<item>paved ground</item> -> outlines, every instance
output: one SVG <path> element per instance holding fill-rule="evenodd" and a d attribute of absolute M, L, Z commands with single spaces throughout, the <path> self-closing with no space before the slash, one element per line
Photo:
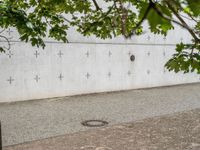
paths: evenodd
<path fill-rule="evenodd" d="M 13 146 L 2 149 L 5 150 L 200 150 L 200 109 L 195 109 L 195 110 L 174 114 L 164 116 L 160 117 L 156 117 L 134 122 L 132 123 L 116 125 L 111 127 L 104 128 L 93 130 L 52 138 L 32 142 L 20 145 Z"/>
<path fill-rule="evenodd" d="M 82 126 L 80 122 L 89 119 L 102 119 L 108 121 L 110 126 L 111 125 L 119 124 L 139 120 L 146 118 L 168 114 L 200 108 L 200 84 L 189 84 L 191 85 L 186 85 L 170 87 L 141 90 L 134 90 L 130 91 L 105 94 L 97 94 L 81 96 L 59 98 L 33 101 L 0 104 L 0 120 L 2 121 L 3 143 L 4 146 L 12 145 L 40 139 L 74 133 L 74 132 L 83 131 L 90 129 Z"/>

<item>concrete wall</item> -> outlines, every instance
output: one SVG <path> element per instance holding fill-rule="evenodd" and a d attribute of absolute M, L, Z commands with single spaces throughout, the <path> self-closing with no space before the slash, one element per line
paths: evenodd
<path fill-rule="evenodd" d="M 47 39 L 47 45 L 45 50 L 36 48 L 19 41 L 17 33 L 12 29 L 4 31 L 5 35 L 11 38 L 11 42 L 12 46 L 10 51 L 0 54 L 0 89 L 0 102 L 4 102 L 26 100 L 73 95 L 79 94 L 112 91 L 162 86 L 186 83 L 199 82 L 199 75 L 194 73 L 188 74 L 168 72 L 168 71 L 164 69 L 164 65 L 174 52 L 175 44 L 181 41 L 186 42 L 190 42 L 190 37 L 187 32 L 177 27 L 175 31 L 171 31 L 167 37 L 157 36 L 147 33 L 137 37 L 127 40 L 122 37 L 106 41 L 98 39 L 94 37 L 83 37 L 72 30 L 69 33 L 69 39 L 70 43 L 66 44 L 60 43 Z M 135 61 L 131 63 L 130 58 L 131 55 L 135 55 Z M 3 41 L 0 44 L 5 44 Z"/>

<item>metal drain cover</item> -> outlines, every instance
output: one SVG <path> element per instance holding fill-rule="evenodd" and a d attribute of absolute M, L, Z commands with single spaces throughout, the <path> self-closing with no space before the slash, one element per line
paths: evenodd
<path fill-rule="evenodd" d="M 108 124 L 108 122 L 103 120 L 88 120 L 84 121 L 81 123 L 83 126 L 92 127 L 100 127 L 104 126 Z"/>

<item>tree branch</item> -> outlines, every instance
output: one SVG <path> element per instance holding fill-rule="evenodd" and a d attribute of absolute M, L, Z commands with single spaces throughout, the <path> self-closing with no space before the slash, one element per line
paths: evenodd
<path fill-rule="evenodd" d="M 101 20 L 107 17 L 112 10 L 114 6 L 114 3 L 107 12 L 98 19 L 98 21 L 95 21 L 90 24 L 90 27 L 86 28 L 85 30 L 82 28 L 84 30 L 85 34 L 90 28 L 92 26 L 99 22 Z"/>
<path fill-rule="evenodd" d="M 184 29 L 185 27 L 185 26 L 179 22 L 175 20 L 174 20 L 171 18 L 165 15 L 155 6 L 153 6 L 153 8 L 159 16 L 167 20 L 177 24 L 183 27 Z"/>
<path fill-rule="evenodd" d="M 153 7 L 153 8 L 157 13 L 158 15 L 167 20 L 179 25 L 180 26 L 184 28 L 189 31 L 189 32 L 193 37 L 195 40 L 196 41 L 200 40 L 196 37 L 196 36 L 192 29 L 186 24 L 181 23 L 183 22 L 179 22 L 175 20 L 174 20 L 171 18 L 163 14 L 156 6 L 155 4 Z"/>
<path fill-rule="evenodd" d="M 193 37 L 195 41 L 195 43 L 200 43 L 200 40 L 193 31 L 183 19 L 176 11 L 170 4 L 169 2 L 165 1 L 168 7 L 179 20 L 182 24 L 189 32 Z"/>
<path fill-rule="evenodd" d="M 70 24 L 72 22 L 66 18 L 62 15 L 59 16 L 61 17 Z"/>
<path fill-rule="evenodd" d="M 97 0 L 92 0 L 95 6 L 97 11 L 100 10 L 101 10 L 101 9 L 96 1 Z"/>
<path fill-rule="evenodd" d="M 10 42 L 8 38 L 2 35 L 0 35 L 0 39 L 1 38 L 5 39 L 8 44 L 8 48 L 4 47 L 5 48 L 8 50 L 10 50 L 11 46 Z M 4 50 L 4 52 L 5 52 L 5 51 Z"/>
<path fill-rule="evenodd" d="M 136 29 L 138 29 L 147 17 L 147 16 L 149 12 L 152 8 L 152 4 L 150 1 L 149 5 L 146 10 L 143 17 L 142 18 L 136 25 L 132 31 L 128 36 L 129 37 L 130 37 L 134 34 Z"/>
<path fill-rule="evenodd" d="M 0 34 L 4 32 L 6 29 L 2 29 L 4 30 L 0 31 Z"/>
<path fill-rule="evenodd" d="M 123 3 L 122 0 L 119 1 L 121 12 L 122 12 L 121 19 L 121 29 L 122 33 L 126 38 L 126 26 L 128 14 L 128 12 L 124 7 L 122 3 Z"/>

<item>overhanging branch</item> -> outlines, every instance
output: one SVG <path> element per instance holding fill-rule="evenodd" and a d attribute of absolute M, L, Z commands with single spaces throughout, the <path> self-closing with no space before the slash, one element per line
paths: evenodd
<path fill-rule="evenodd" d="M 96 1 L 97 0 L 92 0 L 95 6 L 97 11 L 100 10 L 101 10 L 101 9 Z"/>
<path fill-rule="evenodd" d="M 195 41 L 195 43 L 200 43 L 200 40 L 193 31 L 184 20 L 176 11 L 173 7 L 174 6 L 171 6 L 169 2 L 165 1 L 168 7 L 179 20 L 185 29 L 187 29 L 190 34 L 191 34 Z"/>

